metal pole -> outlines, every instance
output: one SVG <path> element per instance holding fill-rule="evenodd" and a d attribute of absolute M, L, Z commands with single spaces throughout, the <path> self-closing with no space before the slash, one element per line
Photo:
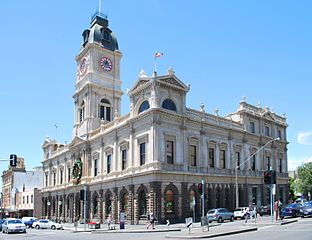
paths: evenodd
<path fill-rule="evenodd" d="M 236 195 L 236 208 L 240 207 L 239 206 L 239 197 L 238 182 L 238 170 L 236 166 L 235 168 L 235 181 L 236 189 L 235 187 Z"/>
<path fill-rule="evenodd" d="M 270 184 L 270 203 L 271 217 L 271 223 L 273 223 L 273 218 L 274 220 L 273 215 L 274 217 L 273 210 L 273 190 L 272 186 L 274 185 Z"/>
<path fill-rule="evenodd" d="M 204 191 L 205 189 L 204 184 L 204 180 L 203 177 L 201 182 L 202 184 L 202 192 L 201 196 L 202 200 L 202 231 L 204 231 L 204 218 L 205 214 L 204 201 Z"/>
<path fill-rule="evenodd" d="M 84 204 L 83 202 L 84 210 L 84 231 L 86 231 L 86 206 L 87 196 L 86 195 L 87 187 L 85 184 L 84 189 Z"/>

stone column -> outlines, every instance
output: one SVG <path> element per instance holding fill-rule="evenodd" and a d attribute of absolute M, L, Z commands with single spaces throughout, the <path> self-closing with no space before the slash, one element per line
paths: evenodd
<path fill-rule="evenodd" d="M 118 195 L 118 189 L 117 187 L 113 189 L 113 193 L 112 208 L 112 217 L 115 221 L 119 218 L 118 217 L 119 212 L 117 207 Z"/>
<path fill-rule="evenodd" d="M 134 185 L 130 185 L 129 187 L 128 202 L 128 212 L 129 216 L 127 216 L 130 220 L 130 224 L 133 225 L 135 223 L 134 218 L 135 220 L 134 215 L 135 217 L 134 212 Z"/>
<path fill-rule="evenodd" d="M 179 201 L 181 204 L 181 209 L 179 206 L 179 217 L 181 217 L 183 221 L 183 219 L 185 219 L 188 214 L 190 207 L 189 195 L 188 191 L 187 184 L 186 182 L 182 182 L 181 185 L 181 192 L 179 197 Z"/>

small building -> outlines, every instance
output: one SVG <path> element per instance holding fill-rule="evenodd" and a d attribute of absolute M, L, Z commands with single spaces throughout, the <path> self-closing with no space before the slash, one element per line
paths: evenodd
<path fill-rule="evenodd" d="M 41 190 L 43 183 L 43 174 L 42 167 L 37 167 L 31 170 L 26 170 L 24 162 L 24 158 L 18 157 L 17 160 L 17 167 L 12 167 L 10 166 L 8 170 L 4 171 L 2 175 L 2 210 L 5 217 L 14 217 L 33 216 L 34 212 L 35 204 L 35 199 L 41 196 Z M 41 204 L 39 208 L 41 212 Z M 41 214 L 37 215 L 40 216 Z"/>

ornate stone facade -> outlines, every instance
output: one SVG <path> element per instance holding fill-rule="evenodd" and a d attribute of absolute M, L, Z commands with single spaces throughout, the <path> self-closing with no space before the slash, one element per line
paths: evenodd
<path fill-rule="evenodd" d="M 224 117 L 205 113 L 203 104 L 200 111 L 186 107 L 186 96 L 190 88 L 177 78 L 171 68 L 165 76 L 158 76 L 155 71 L 149 78 L 143 71 L 128 93 L 130 100 L 130 113 L 120 117 L 121 89 L 121 82 L 119 78 L 121 53 L 118 49 L 117 41 L 108 28 L 108 22 L 105 17 L 97 16 L 91 21 L 90 29 L 85 30 L 83 43 L 81 51 L 76 58 L 78 65 L 75 99 L 75 121 L 72 141 L 66 145 L 62 145 L 53 140 L 46 139 L 42 147 L 44 152 L 43 166 L 44 170 L 43 207 L 43 216 L 68 222 L 83 219 L 83 202 L 81 201 L 80 190 L 87 188 L 87 218 L 104 222 L 109 214 L 115 221 L 119 220 L 120 212 L 124 212 L 128 223 L 135 224 L 146 219 L 148 212 L 152 211 L 160 223 L 168 219 L 172 222 L 180 222 L 194 213 L 197 220 L 202 213 L 198 184 L 204 181 L 205 201 L 205 214 L 209 208 L 225 207 L 231 210 L 235 209 L 235 168 L 240 165 L 238 172 L 239 205 L 246 206 L 251 203 L 259 206 L 268 204 L 267 186 L 263 184 L 263 171 L 271 168 L 277 171 L 277 195 L 286 202 L 288 192 L 286 118 L 278 115 L 266 108 L 255 107 L 242 100 L 236 112 Z M 78 182 L 73 180 L 72 174 L 74 163 L 79 158 L 82 163 L 82 174 Z M 250 156 L 257 152 L 255 156 L 246 161 Z M 279 136 L 280 140 L 272 141 Z"/>

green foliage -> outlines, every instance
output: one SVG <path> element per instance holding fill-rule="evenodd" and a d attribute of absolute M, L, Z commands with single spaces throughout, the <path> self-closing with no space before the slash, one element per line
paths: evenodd
<path fill-rule="evenodd" d="M 298 166 L 299 185 L 299 189 L 306 197 L 308 192 L 312 192 L 312 163 L 307 163 L 303 165 L 299 167 Z"/>
<path fill-rule="evenodd" d="M 296 196 L 295 193 L 297 192 L 297 188 L 295 179 L 290 177 L 289 178 L 289 198 L 294 201 L 296 200 Z"/>

